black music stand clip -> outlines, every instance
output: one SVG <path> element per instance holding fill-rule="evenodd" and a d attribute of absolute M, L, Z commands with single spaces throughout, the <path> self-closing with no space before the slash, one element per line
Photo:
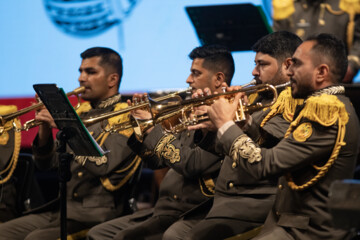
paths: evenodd
<path fill-rule="evenodd" d="M 52 116 L 59 130 L 56 137 L 58 141 L 57 151 L 59 154 L 59 176 L 60 198 L 60 232 L 61 240 L 67 240 L 67 230 L 66 195 L 66 184 L 71 178 L 70 163 L 74 156 L 66 151 L 66 147 L 68 144 L 76 156 L 95 156 L 102 157 L 105 153 L 86 129 L 73 107 L 71 105 L 63 89 L 59 88 L 54 84 L 35 84 L 33 86 L 37 94 Z"/>

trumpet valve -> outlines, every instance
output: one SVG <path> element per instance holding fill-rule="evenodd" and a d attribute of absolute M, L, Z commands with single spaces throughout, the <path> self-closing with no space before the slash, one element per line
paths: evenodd
<path fill-rule="evenodd" d="M 223 93 L 227 92 L 226 91 L 226 87 L 223 87 L 221 88 Z"/>
<path fill-rule="evenodd" d="M 240 122 L 246 120 L 244 106 L 244 104 L 241 98 L 240 97 L 238 104 L 238 108 L 236 112 L 235 113 L 235 122 Z"/>

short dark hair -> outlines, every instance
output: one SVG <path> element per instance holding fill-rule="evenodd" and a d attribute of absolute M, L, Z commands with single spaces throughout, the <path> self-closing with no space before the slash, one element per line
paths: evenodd
<path fill-rule="evenodd" d="M 117 52 L 109 48 L 103 47 L 94 47 L 86 50 L 80 54 L 81 58 L 84 59 L 95 57 L 101 57 L 99 64 L 104 67 L 110 67 L 114 69 L 119 76 L 119 81 L 118 86 L 119 88 L 123 72 L 122 58 L 121 57 Z"/>
<path fill-rule="evenodd" d="M 277 31 L 279 32 L 274 32 L 267 35 L 261 38 L 252 46 L 252 50 L 257 53 L 260 52 L 269 55 L 274 58 L 279 62 L 283 62 L 287 58 L 291 58 L 297 48 L 303 41 L 295 34 L 287 31 Z"/>
<path fill-rule="evenodd" d="M 199 58 L 204 59 L 203 67 L 210 70 L 218 72 L 223 72 L 225 76 L 226 83 L 230 86 L 232 78 L 234 74 L 235 68 L 234 61 L 230 51 L 226 47 L 219 45 L 203 45 L 205 46 L 198 47 L 192 50 L 188 57 L 192 60 Z"/>
<path fill-rule="evenodd" d="M 333 75 L 333 79 L 331 79 L 333 83 L 337 83 L 341 82 L 345 75 L 347 70 L 348 64 L 346 49 L 344 43 L 331 34 L 322 33 L 318 35 L 311 36 L 305 40 L 310 41 L 316 41 L 315 45 L 311 48 L 313 55 L 317 56 L 317 63 L 315 59 L 313 64 L 318 64 L 325 63 L 329 65 L 330 71 Z"/>

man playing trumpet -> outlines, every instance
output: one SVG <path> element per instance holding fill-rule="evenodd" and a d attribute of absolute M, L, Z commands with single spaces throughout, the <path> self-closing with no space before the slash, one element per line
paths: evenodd
<path fill-rule="evenodd" d="M 239 168 L 239 164 L 228 157 L 225 157 L 216 184 L 214 202 L 212 207 L 206 217 L 195 226 L 184 239 L 192 239 L 197 240 L 204 239 L 222 239 L 254 229 L 262 225 L 275 199 L 276 187 L 276 176 L 272 179 L 258 180 L 253 177 Z M 301 41 L 296 35 L 288 32 L 275 32 L 260 39 L 254 44 L 253 49 L 256 53 L 255 60 L 255 66 L 252 73 L 257 82 L 277 85 L 289 82 L 290 78 L 285 74 L 290 65 L 290 59 L 292 55 Z M 243 126 L 243 130 L 253 139 L 253 141 L 266 148 L 274 146 L 282 139 L 292 119 L 292 114 L 296 105 L 296 101 L 289 96 L 289 89 L 281 88 L 277 90 L 283 90 L 277 101 L 270 109 L 257 111 L 248 118 L 247 123 Z M 253 102 L 266 103 L 273 100 L 271 94 L 266 93 L 264 94 L 259 94 Z M 191 128 L 214 127 L 212 123 L 207 122 Z M 218 129 L 217 135 L 222 133 L 221 129 Z M 232 87 L 227 90 L 232 90 L 237 89 L 236 87 Z M 233 104 L 238 106 L 238 102 L 234 102 Z"/>
<path fill-rule="evenodd" d="M 216 148 L 219 153 L 223 153 L 227 155 L 226 159 L 237 164 L 236 174 L 240 177 L 246 175 L 259 181 L 265 179 L 280 176 L 275 203 L 270 211 L 262 231 L 255 239 L 343 239 L 348 239 L 351 235 L 344 230 L 338 229 L 333 225 L 330 213 L 327 207 L 329 199 L 329 189 L 332 182 L 353 177 L 359 141 L 359 122 L 352 104 L 344 94 L 344 87 L 339 85 L 347 70 L 347 59 L 344 44 L 333 36 L 328 34 L 322 34 L 310 38 L 298 47 L 292 58 L 292 63 L 287 73 L 291 81 L 291 93 L 294 98 L 305 98 L 305 104 L 296 111 L 294 118 L 283 139 L 275 146 L 271 148 L 263 148 L 257 144 L 246 134 L 231 121 L 237 106 L 220 99 L 208 108 L 208 113 L 213 123 L 218 129 L 218 142 Z M 236 99 L 241 98 L 237 94 Z M 247 180 L 243 178 L 242 183 Z"/>
<path fill-rule="evenodd" d="M 215 137 L 214 132 L 206 131 L 185 131 L 180 134 L 165 134 L 160 123 L 147 131 L 142 144 L 138 142 L 134 136 L 130 137 L 129 144 L 138 154 L 151 153 L 143 159 L 148 167 L 158 168 L 165 167 L 170 167 L 160 185 L 158 200 L 153 210 L 149 211 L 145 210 L 134 214 L 116 219 L 97 226 L 91 229 L 88 234 L 89 239 L 133 239 L 171 239 L 175 231 L 183 235 L 191 228 L 192 224 L 174 224 L 183 217 L 191 222 L 203 218 L 211 205 L 211 199 L 214 193 L 214 182 L 218 172 L 222 158 L 211 151 Z M 226 48 L 218 46 L 202 46 L 194 49 L 189 56 L 193 61 L 191 67 L 191 72 L 186 82 L 195 90 L 207 87 L 214 91 L 220 91 L 223 83 L 230 84 L 234 71 L 234 63 L 231 54 Z M 151 117 L 148 111 L 135 111 L 143 114 L 144 119 Z M 142 97 L 140 94 L 133 97 Z"/>
<path fill-rule="evenodd" d="M 75 156 L 74 161 L 70 162 L 71 179 L 67 184 L 67 232 L 69 238 L 73 234 L 84 237 L 89 228 L 101 222 L 115 218 L 128 212 L 128 198 L 131 186 L 128 181 L 139 165 L 141 159 L 128 148 L 126 142 L 132 130 L 124 131 L 111 134 L 103 134 L 102 123 L 97 123 L 88 127 L 89 131 L 104 150 L 109 152 L 103 157 L 91 157 Z M 81 118 L 94 116 L 127 107 L 127 103 L 121 103 L 121 97 L 118 91 L 122 75 L 122 60 L 119 54 L 108 48 L 96 47 L 88 49 L 81 54 L 82 62 L 79 69 L 80 73 L 79 80 L 80 85 L 86 87 L 81 97 L 88 102 L 84 102 L 77 111 Z M 51 203 L 38 209 L 34 213 L 8 222 L 0 225 L 0 239 L 58 239 L 60 235 L 60 225 L 59 202 L 57 198 Z M 37 135 L 33 143 L 34 160 L 39 169 L 58 168 L 58 155 L 55 151 L 55 145 L 52 134 L 52 128 L 57 127 L 48 111 L 44 108 L 36 113 L 36 121 L 42 122 Z M 113 124 L 128 120 L 128 115 L 121 115 L 107 120 L 105 124 Z M 66 150 L 71 153 L 71 148 Z"/>

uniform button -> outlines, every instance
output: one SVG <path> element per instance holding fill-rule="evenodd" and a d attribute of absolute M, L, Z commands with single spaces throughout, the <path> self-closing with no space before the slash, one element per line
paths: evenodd
<path fill-rule="evenodd" d="M 175 193 L 173 197 L 175 200 L 178 199 L 178 197 Z"/>
<path fill-rule="evenodd" d="M 276 215 L 279 216 L 280 216 L 280 214 L 277 210 L 276 212 Z"/>
<path fill-rule="evenodd" d="M 222 164 L 224 160 L 221 160 L 220 163 Z"/>
<path fill-rule="evenodd" d="M 232 168 L 236 168 L 237 167 L 237 163 L 235 162 L 232 163 Z"/>
<path fill-rule="evenodd" d="M 233 188 L 234 187 L 234 183 L 232 182 L 231 182 L 228 184 L 229 188 Z"/>
<path fill-rule="evenodd" d="M 187 136 L 190 137 L 190 132 L 187 132 Z"/>
<path fill-rule="evenodd" d="M 283 189 L 283 185 L 281 184 L 279 184 L 278 187 L 281 191 Z"/>
<path fill-rule="evenodd" d="M 83 172 L 78 172 L 78 174 L 77 174 L 80 179 L 83 175 Z"/>
<path fill-rule="evenodd" d="M 76 199 L 78 197 L 78 193 L 75 192 L 73 195 Z"/>

